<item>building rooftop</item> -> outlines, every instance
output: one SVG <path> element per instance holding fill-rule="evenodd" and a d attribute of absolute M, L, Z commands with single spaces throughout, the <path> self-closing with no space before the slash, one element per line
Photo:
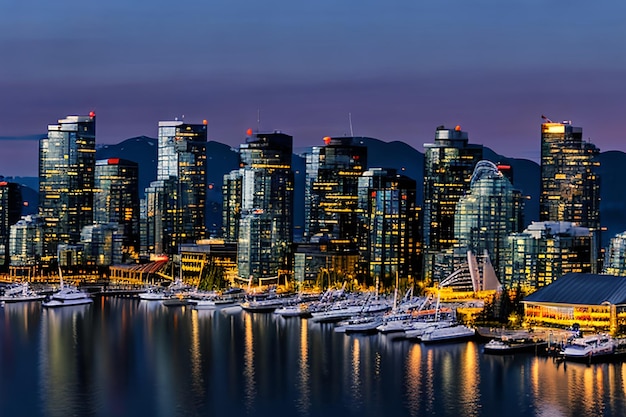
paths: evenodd
<path fill-rule="evenodd" d="M 614 305 L 621 305 L 626 304 L 626 277 L 608 275 L 577 273 L 569 273 L 556 280 L 552 283 L 538 290 L 525 298 L 523 302 L 538 303 L 570 304 L 583 305 L 601 305 L 607 303 Z"/>

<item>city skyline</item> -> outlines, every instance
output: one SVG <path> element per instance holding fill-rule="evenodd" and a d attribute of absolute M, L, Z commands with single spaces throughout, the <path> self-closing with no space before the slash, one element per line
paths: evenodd
<path fill-rule="evenodd" d="M 616 52 L 626 47 L 626 29 L 620 21 L 626 6 L 616 1 L 597 5 L 576 1 L 563 4 L 533 1 L 510 5 L 487 0 L 474 5 L 454 0 L 433 4 L 401 0 L 393 9 L 370 0 L 354 5 L 325 1 L 304 5 L 279 0 L 243 3 L 182 1 L 173 7 L 167 2 L 152 2 L 149 6 L 112 1 L 105 4 L 84 4 L 69 0 L 49 4 L 9 3 L 0 17 L 1 92 L 0 138 L 45 133 L 45 127 L 65 114 L 84 114 L 93 109 L 99 115 L 97 144 L 117 143 L 140 134 L 156 138 L 158 121 L 183 117 L 193 124 L 208 119 L 209 139 L 237 147 L 248 128 L 270 131 L 278 129 L 294 136 L 294 149 L 320 144 L 324 136 L 350 135 L 350 117 L 354 135 L 403 141 L 421 152 L 438 125 L 461 125 L 473 141 L 508 156 L 539 160 L 541 113 L 555 121 L 566 119 L 585 129 L 585 136 L 602 150 L 626 150 L 618 136 L 622 101 L 626 93 L 623 81 L 626 58 Z M 25 157 L 36 141 L 3 141 L 3 175 L 24 175 Z"/>

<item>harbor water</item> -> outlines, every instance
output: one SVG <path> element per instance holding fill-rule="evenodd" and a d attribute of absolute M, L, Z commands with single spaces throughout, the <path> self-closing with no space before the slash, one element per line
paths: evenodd
<path fill-rule="evenodd" d="M 321 324 L 298 318 L 282 318 L 269 313 L 249 313 L 237 308 L 194 310 L 188 306 L 166 307 L 162 303 L 120 298 L 98 298 L 90 305 L 45 310 L 38 302 L 7 304 L 0 309 L 0 415 L 5 416 L 273 416 L 452 416 L 459 417 L 482 416 L 623 416 L 626 412 L 626 366 L 621 363 L 591 365 L 563 362 L 530 353 L 511 356 L 485 355 L 478 341 L 429 345 L 394 339 L 392 335 L 349 335 L 333 332 L 333 324 Z"/>

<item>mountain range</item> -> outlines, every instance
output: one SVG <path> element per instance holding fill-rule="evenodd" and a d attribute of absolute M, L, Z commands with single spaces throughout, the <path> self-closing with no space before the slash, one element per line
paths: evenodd
<path fill-rule="evenodd" d="M 611 180 L 620 176 L 621 167 L 626 166 L 626 153 L 619 151 L 609 151 L 600 153 L 601 203 L 601 221 L 607 230 L 603 235 L 603 245 L 608 244 L 608 240 L 616 234 L 626 230 L 626 181 L 617 181 Z M 387 142 L 371 138 L 361 138 L 362 143 L 368 147 L 368 167 L 392 168 L 417 181 L 417 201 L 419 205 L 423 199 L 423 191 L 421 186 L 423 179 L 424 155 L 406 143 L 397 141 Z M 222 221 L 221 207 L 222 203 L 221 186 L 224 174 L 238 168 L 239 162 L 237 150 L 219 142 L 209 141 L 207 145 L 207 217 L 207 223 L 212 233 L 220 229 Z M 96 152 L 96 159 L 123 158 L 139 163 L 139 189 L 144 190 L 156 177 L 157 151 L 157 139 L 145 136 L 141 136 L 124 140 L 117 144 L 99 146 Z M 484 159 L 497 163 L 504 163 L 512 166 L 513 176 L 513 185 L 527 197 L 524 215 L 526 224 L 539 219 L 540 166 L 532 160 L 514 158 L 500 155 L 485 147 L 484 152 Z M 293 154 L 292 167 L 295 173 L 295 225 L 297 229 L 302 227 L 304 222 L 304 202 L 305 160 L 303 156 Z M 24 214 L 36 213 L 38 199 L 38 179 L 34 177 L 18 177 L 11 179 L 24 185 L 24 200 L 29 202 Z"/>

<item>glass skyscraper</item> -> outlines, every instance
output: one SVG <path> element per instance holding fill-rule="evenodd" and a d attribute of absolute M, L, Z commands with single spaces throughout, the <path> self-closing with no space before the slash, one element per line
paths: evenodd
<path fill-rule="evenodd" d="M 568 120 L 561 123 L 543 123 L 541 127 L 541 178 L 540 201 L 540 221 L 564 221 L 573 222 L 581 226 L 586 227 L 597 233 L 600 229 L 600 185 L 597 171 L 599 167 L 599 149 L 591 143 L 583 140 L 582 133 L 582 128 L 572 126 Z"/>
<path fill-rule="evenodd" d="M 457 242 L 454 234 L 455 230 L 454 226 L 456 205 L 460 198 L 469 190 L 471 178 L 474 168 L 479 161 L 483 159 L 483 145 L 473 145 L 468 143 L 468 134 L 458 126 L 449 130 L 440 125 L 436 130 L 434 143 L 424 143 L 425 152 L 424 157 L 424 195 L 423 218 L 424 266 L 424 279 L 432 279 L 435 266 L 437 252 L 450 248 Z"/>
<path fill-rule="evenodd" d="M 145 225 L 143 230 L 150 229 L 150 234 L 142 247 L 152 253 L 160 253 L 173 254 L 178 252 L 179 245 L 183 243 L 192 243 L 206 237 L 205 213 L 206 195 L 206 160 L 207 124 L 190 124 L 177 120 L 173 121 L 160 121 L 158 128 L 157 179 L 146 191 L 145 212 L 152 226 Z M 162 196 L 156 196 L 152 193 L 167 193 Z M 162 207 L 153 206 L 153 204 L 167 204 Z"/>
<path fill-rule="evenodd" d="M 58 120 L 57 124 L 48 126 L 48 136 L 40 140 L 39 155 L 39 213 L 46 225 L 44 248 L 44 263 L 56 260 L 58 243 L 75 243 L 79 241 L 82 228 L 93 223 L 93 197 L 95 162 L 95 113 L 91 112 L 88 116 L 71 116 Z"/>
<path fill-rule="evenodd" d="M 238 264 L 239 276 L 247 279 L 248 277 L 263 278 L 277 277 L 284 271 L 290 269 L 290 258 L 293 235 L 293 202 L 294 174 L 291 167 L 292 160 L 293 138 L 279 131 L 268 133 L 254 133 L 239 147 L 241 188 L 240 212 L 238 226 Z M 230 210 L 232 205 L 237 203 L 225 204 L 225 210 Z"/>
<path fill-rule="evenodd" d="M 514 189 L 508 178 L 503 175 L 494 163 L 483 160 L 476 165 L 470 183 L 470 188 L 466 194 L 460 198 L 456 206 L 454 227 L 456 240 L 459 247 L 472 251 L 477 255 L 482 255 L 486 249 L 489 255 L 496 274 L 499 278 L 504 271 L 508 235 L 515 232 L 522 232 L 519 228 L 522 223 L 523 203 L 521 192 Z"/>
<path fill-rule="evenodd" d="M 350 251 L 357 249 L 358 231 L 358 184 L 360 175 L 367 169 L 367 147 L 359 143 L 360 137 L 340 137 L 336 138 L 324 137 L 326 146 L 313 148 L 310 155 L 306 159 L 306 174 L 305 195 L 307 202 L 305 208 L 305 239 L 309 241 L 316 235 L 323 235 L 328 237 L 332 246 Z"/>
<path fill-rule="evenodd" d="M 384 288 L 394 288 L 396 275 L 401 278 L 414 277 L 418 274 L 418 250 L 419 246 L 417 209 L 416 204 L 416 181 L 398 173 L 393 169 L 374 168 L 364 172 L 358 181 L 358 205 L 359 221 L 361 228 L 359 239 L 360 253 L 366 264 L 369 277 L 379 279 Z"/>
<path fill-rule="evenodd" d="M 135 257 L 139 249 L 139 205 L 138 182 L 138 163 L 118 158 L 110 158 L 96 161 L 95 174 L 94 223 L 99 224 L 116 223 L 120 225 L 120 234 L 124 235 L 124 243 L 125 249 L 129 256 Z"/>

